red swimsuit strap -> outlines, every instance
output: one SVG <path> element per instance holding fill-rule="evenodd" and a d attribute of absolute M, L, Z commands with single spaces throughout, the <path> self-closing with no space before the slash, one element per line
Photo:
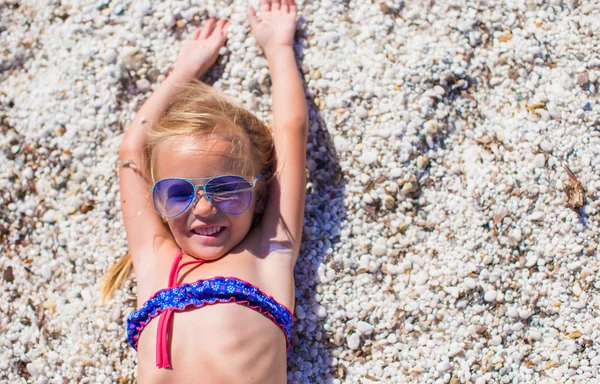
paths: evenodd
<path fill-rule="evenodd" d="M 171 367 L 169 358 L 167 342 L 167 337 L 168 329 L 173 312 L 173 309 L 167 309 L 165 312 L 161 313 L 157 329 L 156 360 L 156 364 L 158 367 L 169 368 Z M 178 286 L 177 282 L 179 273 L 183 267 L 193 264 L 202 264 L 207 261 L 199 259 L 187 262 L 180 265 L 179 264 L 183 256 L 183 252 L 179 252 L 175 258 L 169 276 L 168 288 L 172 288 Z"/>

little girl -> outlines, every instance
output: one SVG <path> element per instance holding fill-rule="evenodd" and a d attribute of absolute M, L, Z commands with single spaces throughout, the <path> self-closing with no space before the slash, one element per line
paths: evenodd
<path fill-rule="evenodd" d="M 229 22 L 211 19 L 183 45 L 172 72 L 140 109 L 123 138 L 119 153 L 121 202 L 130 256 L 119 263 L 107 274 L 109 289 L 116 276 L 132 262 L 137 278 L 138 309 L 127 320 L 128 341 L 138 352 L 138 383 L 286 383 L 286 351 L 289 345 L 295 294 L 293 272 L 300 248 L 303 222 L 306 176 L 307 112 L 303 89 L 295 61 L 293 43 L 296 21 L 295 0 L 261 0 L 259 20 L 254 9 L 249 6 L 249 19 L 253 35 L 267 57 L 272 79 L 273 121 L 272 132 L 250 112 L 233 103 L 210 87 L 197 81 L 214 63 L 225 40 Z"/>

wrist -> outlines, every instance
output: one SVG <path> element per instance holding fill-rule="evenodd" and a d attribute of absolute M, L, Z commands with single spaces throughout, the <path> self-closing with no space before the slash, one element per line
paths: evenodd
<path fill-rule="evenodd" d="M 281 44 L 270 46 L 265 47 L 263 51 L 268 61 L 269 60 L 284 55 L 290 55 L 288 54 L 294 55 L 294 50 L 293 45 Z"/>
<path fill-rule="evenodd" d="M 165 80 L 171 83 L 176 84 L 185 84 L 190 82 L 198 78 L 196 78 L 195 74 L 186 73 L 186 72 L 178 70 L 175 67 L 169 74 Z"/>

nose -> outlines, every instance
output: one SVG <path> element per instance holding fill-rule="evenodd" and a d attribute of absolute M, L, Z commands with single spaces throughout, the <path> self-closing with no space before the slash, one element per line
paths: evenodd
<path fill-rule="evenodd" d="M 197 215 L 203 215 L 214 214 L 218 212 L 211 202 L 208 199 L 203 189 L 198 187 L 195 197 L 194 201 L 192 203 L 193 213 Z"/>

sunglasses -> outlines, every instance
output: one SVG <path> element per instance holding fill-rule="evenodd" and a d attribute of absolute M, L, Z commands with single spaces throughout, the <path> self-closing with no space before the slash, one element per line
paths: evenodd
<path fill-rule="evenodd" d="M 262 175 L 262 171 L 251 184 L 245 177 L 234 175 L 227 175 L 208 178 L 165 178 L 155 183 L 151 191 L 156 211 L 165 218 L 172 218 L 181 214 L 194 204 L 198 197 L 197 190 L 201 187 L 207 200 L 220 212 L 230 215 L 238 215 L 244 213 L 248 208 L 252 200 L 252 189 Z M 195 184 L 191 181 L 208 180 L 203 184 Z"/>

